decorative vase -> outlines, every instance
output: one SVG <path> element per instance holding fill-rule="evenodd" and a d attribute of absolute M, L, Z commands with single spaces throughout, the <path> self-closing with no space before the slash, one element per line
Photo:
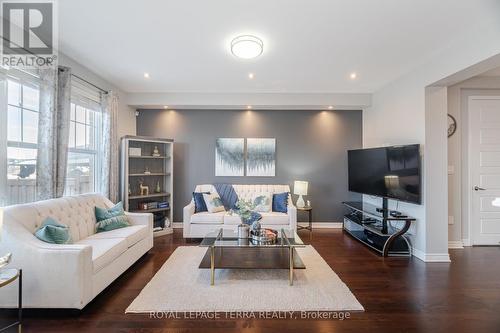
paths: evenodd
<path fill-rule="evenodd" d="M 159 181 L 158 181 L 156 185 L 155 192 L 156 193 L 160 193 L 161 191 L 161 189 Z"/>
<path fill-rule="evenodd" d="M 250 235 L 250 227 L 246 224 L 243 223 L 238 225 L 238 238 L 241 239 L 248 239 Z"/>
<path fill-rule="evenodd" d="M 253 222 L 251 226 L 252 231 L 257 232 L 261 230 L 261 222 L 260 224 L 259 220 L 257 220 Z"/>

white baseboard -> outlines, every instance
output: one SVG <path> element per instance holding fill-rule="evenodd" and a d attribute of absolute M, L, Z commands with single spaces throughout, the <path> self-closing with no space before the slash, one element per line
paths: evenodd
<path fill-rule="evenodd" d="M 312 225 L 313 229 L 337 229 L 342 228 L 342 222 L 313 222 Z M 181 222 L 175 222 L 172 224 L 174 229 L 182 229 L 183 227 L 183 223 Z M 308 222 L 299 222 L 298 225 L 303 226 L 308 226 Z"/>
<path fill-rule="evenodd" d="M 448 241 L 448 248 L 451 249 L 463 249 L 464 247 L 463 241 L 461 240 L 457 240 L 459 241 Z"/>
<path fill-rule="evenodd" d="M 451 262 L 450 258 L 448 253 L 425 253 L 417 249 L 413 248 L 412 251 L 414 256 L 419 259 L 425 262 L 443 262 L 443 263 L 447 262 Z"/>
<path fill-rule="evenodd" d="M 466 247 L 472 246 L 472 244 L 471 240 L 467 238 L 468 239 L 462 239 L 462 242 L 463 246 L 468 246 Z"/>

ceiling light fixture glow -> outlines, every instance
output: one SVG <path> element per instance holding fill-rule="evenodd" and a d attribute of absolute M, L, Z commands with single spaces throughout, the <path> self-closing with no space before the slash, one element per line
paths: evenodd
<path fill-rule="evenodd" d="M 144 74 L 144 78 L 150 78 L 150 77 L 149 73 L 145 72 Z"/>
<path fill-rule="evenodd" d="M 355 79 L 357 78 L 357 74 L 354 72 L 350 74 L 350 78 L 354 80 Z"/>
<path fill-rule="evenodd" d="M 168 105 L 164 105 L 163 107 L 164 109 L 168 109 Z"/>
<path fill-rule="evenodd" d="M 331 106 L 328 106 L 328 109 L 331 110 L 333 109 L 333 106 L 329 105 Z"/>
<path fill-rule="evenodd" d="M 251 105 L 247 105 L 247 110 L 251 110 L 252 108 L 252 106 Z"/>
<path fill-rule="evenodd" d="M 255 36 L 251 35 L 242 35 L 235 38 L 231 41 L 231 53 L 239 58 L 246 59 L 250 59 L 255 58 L 261 55 L 263 51 L 263 41 L 259 38 Z"/>
<path fill-rule="evenodd" d="M 248 76 L 249 79 L 253 79 L 254 78 L 254 74 L 253 73 L 249 73 Z"/>

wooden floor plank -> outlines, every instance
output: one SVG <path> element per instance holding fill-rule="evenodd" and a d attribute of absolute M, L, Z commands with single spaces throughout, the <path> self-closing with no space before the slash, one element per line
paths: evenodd
<path fill-rule="evenodd" d="M 74 332 L 105 333 L 117 332 L 128 333 L 201 332 L 205 333 L 254 332 L 264 333 L 297 332 L 385 332 L 500 332 L 500 247 L 467 248 L 462 250 L 451 250 L 452 263 L 425 263 L 415 258 L 382 258 L 337 229 L 320 229 L 314 231 L 311 239 L 307 230 L 299 232 L 305 242 L 312 244 L 325 260 L 347 285 L 365 308 L 365 312 L 351 314 L 351 318 L 343 320 L 310 320 L 300 319 L 222 319 L 212 320 L 190 319 L 151 319 L 146 315 L 127 315 L 123 312 L 178 246 L 196 246 L 197 242 L 186 242 L 178 229 L 174 234 L 155 238 L 155 247 L 105 290 L 81 312 L 53 310 L 27 310 L 23 332 L 51 333 Z M 11 312 L 2 310 L 0 314 L 0 324 L 12 318 Z"/>

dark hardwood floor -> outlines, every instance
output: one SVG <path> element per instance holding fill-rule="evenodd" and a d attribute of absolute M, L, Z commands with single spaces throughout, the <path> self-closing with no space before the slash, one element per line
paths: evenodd
<path fill-rule="evenodd" d="M 300 231 L 304 241 L 312 244 L 333 269 L 348 286 L 365 308 L 365 312 L 351 313 L 351 318 L 342 321 L 336 320 L 269 319 L 265 320 L 243 319 L 237 320 L 149 319 L 147 315 L 125 315 L 124 311 L 131 302 L 175 249 L 182 245 L 196 245 L 196 243 L 186 243 L 182 238 L 181 232 L 155 239 L 155 245 L 152 251 L 140 260 L 102 293 L 80 313 L 52 310 L 48 311 L 30 310 L 26 315 L 23 332 L 77 332 L 204 332 L 273 332 L 371 332 L 500 332 L 500 247 L 467 248 L 463 250 L 451 250 L 452 263 L 424 263 L 417 259 L 390 258 L 386 259 L 380 257 L 339 230 L 314 230 L 311 240 L 307 231 Z M 2 311 L 0 315 L 4 319 L 11 314 Z"/>

